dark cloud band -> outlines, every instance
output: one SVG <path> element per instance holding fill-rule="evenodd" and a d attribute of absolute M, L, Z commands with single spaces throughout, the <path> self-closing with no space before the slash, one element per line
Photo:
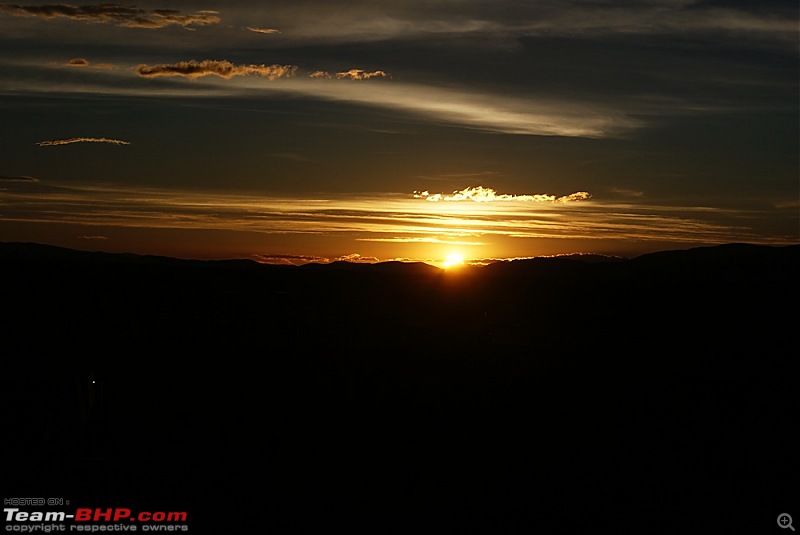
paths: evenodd
<path fill-rule="evenodd" d="M 115 4 L 105 4 L 78 6 L 62 4 L 27 6 L 12 4 L 0 4 L 0 12 L 16 16 L 35 17 L 45 19 L 64 18 L 81 21 L 97 23 L 115 23 L 120 26 L 126 27 L 149 28 L 161 28 L 173 25 L 184 26 L 216 24 L 221 21 L 216 11 L 201 11 L 191 14 L 183 14 L 179 11 L 168 9 L 158 9 L 149 11 L 133 6 L 126 6 Z"/>

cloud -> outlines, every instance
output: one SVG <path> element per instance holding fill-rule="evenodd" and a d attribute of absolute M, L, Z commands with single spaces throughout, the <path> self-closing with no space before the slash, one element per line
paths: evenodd
<path fill-rule="evenodd" d="M 600 138 L 622 134 L 642 126 L 643 121 L 630 115 L 634 110 L 615 109 L 601 104 L 534 95 L 516 97 L 466 88 L 457 89 L 406 83 L 313 83 L 305 77 L 288 82 L 280 88 L 321 98 L 357 103 L 409 112 L 443 124 L 457 124 L 480 130 L 513 134 Z M 240 85 L 262 92 L 265 86 L 257 81 L 243 79 Z M 317 78 L 325 77 L 324 71 L 318 71 Z"/>
<path fill-rule="evenodd" d="M 336 73 L 335 78 L 338 79 L 363 80 L 379 77 L 384 77 L 382 78 L 390 77 L 385 71 L 379 70 L 369 72 L 359 69 L 351 69 L 349 70 Z M 321 70 L 317 70 L 308 75 L 309 78 L 324 79 L 331 79 L 335 77 L 328 72 Z"/>
<path fill-rule="evenodd" d="M 82 235 L 77 237 L 79 238 L 77 239 L 94 240 L 109 240 L 110 238 L 106 236 L 98 235 Z"/>
<path fill-rule="evenodd" d="M 107 95 L 126 95 L 167 97 L 238 96 L 247 91 L 260 96 L 267 90 L 277 90 L 320 99 L 392 110 L 417 116 L 426 121 L 488 132 L 509 134 L 598 138 L 625 135 L 648 124 L 643 117 L 653 117 L 668 110 L 653 110 L 648 104 L 640 107 L 626 102 L 625 107 L 611 102 L 594 102 L 594 95 L 583 101 L 573 98 L 532 93 L 522 96 L 507 95 L 495 90 L 483 90 L 477 87 L 444 87 L 404 82 L 375 83 L 341 80 L 336 83 L 323 83 L 312 78 L 331 78 L 325 71 L 316 71 L 309 76 L 294 76 L 301 68 L 289 65 L 235 65 L 228 61 L 192 60 L 167 64 L 140 65 L 133 70 L 142 77 L 177 76 L 195 78 L 213 74 L 230 80 L 225 84 L 172 84 L 168 87 L 134 84 L 105 77 L 87 77 L 79 81 L 62 80 L 51 86 L 55 92 L 77 92 Z M 15 84 L 15 90 L 42 91 L 43 85 L 39 79 L 21 78 Z M 673 115 L 679 111 L 673 106 L 667 111 Z M 271 78 L 282 76 L 281 83 L 277 84 Z"/>
<path fill-rule="evenodd" d="M 331 79 L 332 77 L 328 72 L 319 70 L 313 72 L 308 75 L 311 78 L 316 78 Z"/>
<path fill-rule="evenodd" d="M 644 196 L 644 191 L 626 189 L 622 188 L 614 187 L 609 190 L 613 193 L 616 193 L 628 197 L 640 198 Z"/>
<path fill-rule="evenodd" d="M 88 68 L 108 70 L 113 69 L 117 69 L 118 67 L 112 64 L 106 63 L 98 63 L 94 64 L 90 63 L 87 59 L 80 57 L 71 59 L 62 65 L 67 67 Z"/>
<path fill-rule="evenodd" d="M 251 257 L 259 263 L 278 265 L 293 265 L 295 266 L 310 263 L 330 263 L 329 258 L 309 255 L 278 255 L 256 254 Z"/>
<path fill-rule="evenodd" d="M 33 177 L 25 176 L 16 176 L 0 175 L 0 181 L 17 182 L 33 182 L 31 183 L 39 182 L 39 180 Z"/>
<path fill-rule="evenodd" d="M 36 144 L 39 146 L 51 146 L 64 145 L 78 143 L 103 143 L 119 145 L 129 145 L 130 142 L 115 139 L 88 137 L 78 137 L 74 138 L 40 141 Z"/>
<path fill-rule="evenodd" d="M 792 208 L 796 209 L 800 208 L 800 200 L 796 199 L 790 199 L 788 200 L 783 200 L 779 201 L 774 204 L 775 208 L 780 209 Z"/>
<path fill-rule="evenodd" d="M 354 263 L 374 263 L 379 261 L 379 259 L 375 257 L 365 257 L 357 253 L 352 253 L 347 255 L 341 256 L 336 259 L 338 261 L 342 261 Z"/>
<path fill-rule="evenodd" d="M 493 239 L 525 239 L 616 240 L 621 243 L 633 240 L 681 243 L 724 243 L 733 241 L 780 245 L 797 244 L 796 228 L 791 224 L 776 232 L 771 223 L 777 210 L 772 206 L 758 210 L 726 209 L 692 206 L 610 203 L 601 199 L 590 203 L 578 203 L 568 211 L 555 202 L 480 202 L 426 203 L 407 195 L 347 196 L 326 199 L 221 193 L 209 197 L 207 192 L 178 192 L 170 190 L 110 187 L 102 185 L 64 187 L 53 184 L 47 187 L 0 190 L 4 222 L 93 226 L 99 230 L 88 234 L 105 235 L 113 228 L 176 229 L 256 233 L 294 237 L 304 243 L 346 236 L 348 240 L 369 241 L 392 241 L 402 248 L 402 242 L 490 244 Z M 782 209 L 784 221 L 796 221 L 796 206 Z M 270 255 L 261 255 L 261 261 L 270 261 Z M 271 262 L 286 263 L 277 256 Z"/>
<path fill-rule="evenodd" d="M 271 79 L 294 76 L 297 66 L 285 65 L 235 65 L 228 61 L 207 60 L 199 61 L 182 61 L 174 64 L 140 65 L 135 69 L 138 75 L 145 77 L 172 76 L 184 76 L 191 79 L 211 75 L 215 75 L 227 79 L 237 76 L 243 76 L 254 74 Z"/>
<path fill-rule="evenodd" d="M 554 202 L 564 203 L 581 201 L 590 199 L 592 195 L 587 192 L 576 192 L 571 194 L 564 196 L 556 198 Z"/>
<path fill-rule="evenodd" d="M 422 198 L 428 201 L 434 202 L 445 201 L 463 201 L 467 200 L 477 202 L 511 201 L 526 202 L 537 202 L 564 203 L 580 201 L 589 199 L 592 196 L 587 192 L 577 192 L 569 195 L 558 197 L 546 194 L 521 195 L 501 194 L 497 194 L 494 189 L 481 186 L 469 187 L 455 191 L 450 195 L 445 195 L 440 193 L 432 194 L 428 191 L 414 192 L 414 198 Z"/>
<path fill-rule="evenodd" d="M 411 0 L 393 3 L 390 11 L 380 2 L 361 2 L 356 9 L 343 10 L 336 3 L 315 1 L 303 2 L 307 7 L 299 11 L 293 3 L 269 6 L 269 20 L 286 30 L 287 38 L 307 42 L 369 42 L 467 35 L 473 43 L 476 37 L 485 36 L 492 40 L 478 42 L 506 46 L 516 40 L 539 36 L 582 36 L 699 35 L 722 38 L 732 34 L 795 43 L 797 35 L 796 4 L 782 1 L 770 2 L 731 2 L 688 0 L 674 0 L 634 2 L 627 0 L 588 1 L 582 0 L 564 0 L 557 2 L 504 2 L 501 10 L 489 2 L 447 2 L 448 9 L 442 9 L 442 3 Z M 248 5 L 241 17 L 252 17 L 252 8 Z"/>
<path fill-rule="evenodd" d="M 271 28 L 265 28 L 248 26 L 246 29 L 252 32 L 266 34 L 271 34 L 280 33 L 280 30 L 275 29 Z"/>
<path fill-rule="evenodd" d="M 55 4 L 35 6 L 24 6 L 12 4 L 0 4 L 0 13 L 6 13 L 14 16 L 35 17 L 46 19 L 63 18 L 94 23 L 114 23 L 119 26 L 154 29 L 174 25 L 185 27 L 196 25 L 204 25 L 220 23 L 220 18 L 216 11 L 199 11 L 193 14 L 183 15 L 179 10 L 165 9 L 156 9 L 149 11 L 132 6 L 125 6 L 117 4 L 106 3 L 93 5 L 77 6 L 62 4 Z"/>
<path fill-rule="evenodd" d="M 472 239 L 472 240 L 461 239 L 460 234 L 450 232 L 446 237 L 432 235 L 426 236 L 392 236 L 369 238 L 357 238 L 356 241 L 389 243 L 404 244 L 438 244 L 452 246 L 481 246 L 486 245 L 485 241 Z"/>
<path fill-rule="evenodd" d="M 339 72 L 335 75 L 337 79 L 341 79 L 364 80 L 373 78 L 378 77 L 386 77 L 390 76 L 385 72 L 380 70 L 369 72 L 359 69 L 352 69 L 343 72 Z"/>

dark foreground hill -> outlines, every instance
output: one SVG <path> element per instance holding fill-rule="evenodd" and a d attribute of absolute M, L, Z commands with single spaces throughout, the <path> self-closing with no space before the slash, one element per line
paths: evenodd
<path fill-rule="evenodd" d="M 776 527 L 775 518 L 797 504 L 798 313 L 800 246 L 770 247 L 739 244 L 656 253 L 627 260 L 540 258 L 446 272 L 424 264 L 268 266 L 248 261 L 203 262 L 146 256 L 80 252 L 34 244 L 2 243 L 0 249 L 3 278 L 4 420 L 11 433 L 3 441 L 3 496 L 65 496 L 91 506 L 188 511 L 192 533 L 520 533 L 765 532 Z"/>

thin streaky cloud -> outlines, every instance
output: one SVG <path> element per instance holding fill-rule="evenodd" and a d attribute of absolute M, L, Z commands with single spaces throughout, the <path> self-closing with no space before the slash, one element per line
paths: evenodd
<path fill-rule="evenodd" d="M 291 265 L 295 266 L 310 263 L 330 263 L 330 259 L 325 257 L 309 255 L 284 255 L 262 254 L 255 254 L 250 256 L 256 261 L 263 264 L 284 265 Z"/>
<path fill-rule="evenodd" d="M 130 142 L 122 140 L 106 138 L 102 137 L 98 138 L 94 137 L 77 137 L 73 138 L 50 140 L 42 141 L 37 143 L 38 146 L 55 146 L 79 143 L 99 143 L 119 145 L 130 145 Z"/>
<path fill-rule="evenodd" d="M 197 229 L 237 232 L 253 232 L 270 235 L 325 236 L 347 235 L 359 241 L 405 238 L 441 239 L 442 243 L 467 242 L 488 242 L 494 237 L 512 238 L 587 239 L 612 238 L 616 240 L 668 240 L 681 243 L 745 241 L 768 244 L 796 243 L 796 235 L 789 231 L 784 235 L 760 232 L 754 225 L 774 215 L 774 210 L 732 210 L 727 212 L 694 206 L 670 206 L 654 204 L 611 204 L 599 201 L 567 205 L 559 203 L 476 202 L 430 203 L 400 194 L 322 199 L 253 196 L 244 194 L 210 195 L 203 192 L 176 192 L 163 190 L 73 186 L 52 188 L 47 191 L 0 191 L 5 221 L 14 222 L 91 225 L 95 227 Z"/>
<path fill-rule="evenodd" d="M 619 188 L 615 187 L 610 190 L 612 193 L 616 193 L 625 196 L 630 197 L 634 197 L 639 198 L 644 196 L 644 192 L 642 191 Z"/>
<path fill-rule="evenodd" d="M 429 121 L 459 125 L 477 130 L 515 134 L 598 138 L 618 135 L 643 126 L 642 120 L 629 115 L 633 111 L 587 102 L 532 96 L 524 98 L 504 96 L 500 94 L 475 92 L 468 89 L 456 90 L 434 86 L 404 83 L 325 83 L 305 77 L 290 78 L 274 89 L 335 101 L 340 101 L 397 110 L 420 116 Z M 257 78 L 243 77 L 233 84 L 233 89 L 260 92 L 271 87 Z"/>
<path fill-rule="evenodd" d="M 270 10 L 271 19 L 287 29 L 287 37 L 306 42 L 370 42 L 397 39 L 418 39 L 427 36 L 487 35 L 499 42 L 511 42 L 521 37 L 542 36 L 561 36 L 576 37 L 643 35 L 702 35 L 719 38 L 729 35 L 760 39 L 788 44 L 796 42 L 797 32 L 796 7 L 775 5 L 762 8 L 763 3 L 742 2 L 743 10 L 734 6 L 716 8 L 713 2 L 683 1 L 671 2 L 592 2 L 563 0 L 559 2 L 523 2 L 507 3 L 502 10 L 492 8 L 490 3 L 470 2 L 456 2 L 444 16 L 438 3 L 424 2 L 404 2 L 390 16 L 379 2 L 353 11 L 351 16 L 329 2 L 315 6 L 315 16 L 299 19 L 291 7 Z"/>
<path fill-rule="evenodd" d="M 651 118 L 684 110 L 621 107 L 612 103 L 602 103 L 531 94 L 523 98 L 465 88 L 456 89 L 403 82 L 381 83 L 349 83 L 348 79 L 336 84 L 312 78 L 333 78 L 324 71 L 317 71 L 308 76 L 294 76 L 298 67 L 288 65 L 265 68 L 258 66 L 237 66 L 228 61 L 191 61 L 172 64 L 142 65 L 132 68 L 142 77 L 174 76 L 191 80 L 205 76 L 204 84 L 176 84 L 155 87 L 137 86 L 127 83 L 110 83 L 105 79 L 88 78 L 81 80 L 62 81 L 56 86 L 48 86 L 32 79 L 20 81 L 9 87 L 0 78 L 0 90 L 27 91 L 32 93 L 49 92 L 79 92 L 88 94 L 172 97 L 202 97 L 237 96 L 247 92 L 256 95 L 272 90 L 331 101 L 339 101 L 393 110 L 414 115 L 425 121 L 462 127 L 487 132 L 526 135 L 598 138 L 623 135 L 647 125 L 642 118 L 645 114 Z M 280 84 L 264 77 L 276 77 L 283 73 Z M 245 76 L 250 73 L 262 76 Z"/>
<path fill-rule="evenodd" d="M 267 28 L 248 26 L 246 29 L 250 31 L 255 33 L 268 34 L 273 34 L 280 33 L 280 30 L 272 28 Z"/>
<path fill-rule="evenodd" d="M 370 72 L 359 69 L 351 69 L 349 70 L 336 73 L 335 78 L 338 79 L 361 80 L 365 80 L 378 77 L 385 78 L 391 77 L 386 71 L 378 70 Z M 333 79 L 334 75 L 322 70 L 312 71 L 308 76 L 309 78 L 320 79 Z"/>
<path fill-rule="evenodd" d="M 434 236 L 394 236 L 390 237 L 362 238 L 357 238 L 356 241 L 394 243 L 402 243 L 406 244 L 411 243 L 434 244 L 456 245 L 473 246 L 481 246 L 486 244 L 482 241 L 470 241 L 458 239 L 445 238 Z M 450 233 L 448 236 L 453 237 Z"/>
<path fill-rule="evenodd" d="M 97 235 L 80 235 L 82 236 L 77 236 L 78 239 L 87 240 L 98 240 L 100 241 L 109 240 L 111 239 L 107 236 Z"/>
<path fill-rule="evenodd" d="M 439 181 L 451 181 L 456 180 L 463 181 L 464 179 L 473 178 L 481 176 L 486 176 L 490 177 L 499 175 L 497 172 L 491 171 L 480 171 L 478 172 L 448 173 L 444 173 L 435 175 L 418 175 L 414 177 L 422 180 Z"/>
<path fill-rule="evenodd" d="M 87 68 L 105 70 L 110 70 L 120 68 L 115 65 L 108 63 L 92 63 L 85 58 L 80 57 L 78 58 L 74 58 L 61 65 L 66 67 Z"/>
<path fill-rule="evenodd" d="M 25 6 L 13 4 L 0 4 L 0 12 L 14 16 L 29 17 L 34 17 L 48 20 L 58 18 L 64 18 L 79 21 L 94 23 L 114 23 L 118 26 L 151 29 L 161 28 L 175 25 L 185 27 L 200 25 L 218 24 L 221 20 L 216 11 L 204 10 L 188 15 L 172 9 L 156 9 L 149 11 L 133 6 L 106 3 L 94 5 L 77 6 L 58 4 L 31 6 Z"/>
<path fill-rule="evenodd" d="M 800 200 L 796 199 L 792 199 L 790 200 L 786 200 L 778 201 L 774 203 L 775 208 L 780 209 L 785 209 L 789 208 L 800 209 Z"/>
<path fill-rule="evenodd" d="M 28 182 L 35 183 L 40 181 L 34 177 L 26 176 L 16 176 L 0 175 L 0 181 L 17 182 Z"/>
<path fill-rule="evenodd" d="M 261 64 L 237 65 L 225 60 L 210 60 L 196 61 L 192 60 L 180 62 L 174 64 L 140 65 L 135 68 L 138 75 L 149 78 L 161 76 L 182 76 L 192 79 L 212 75 L 227 79 L 237 76 L 257 75 L 271 79 L 289 77 L 295 74 L 297 67 L 292 65 L 267 65 Z"/>

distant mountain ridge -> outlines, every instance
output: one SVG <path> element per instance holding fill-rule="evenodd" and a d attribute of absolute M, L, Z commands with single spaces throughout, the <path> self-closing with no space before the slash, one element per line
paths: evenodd
<path fill-rule="evenodd" d="M 689 355 L 697 352 L 786 355 L 796 352 L 785 338 L 796 329 L 796 308 L 800 298 L 800 245 L 781 247 L 733 244 L 648 254 L 626 260 L 584 261 L 580 256 L 543 257 L 448 270 L 422 263 L 387 262 L 374 264 L 339 262 L 298 266 L 261 264 L 252 260 L 183 260 L 165 257 L 78 251 L 36 244 L 0 243 L 0 265 L 8 283 L 5 293 L 7 347 L 25 352 L 31 347 L 46 351 L 72 340 L 87 344 L 81 351 L 101 353 L 123 340 L 130 346 L 214 347 L 221 351 L 252 351 L 265 339 L 277 349 L 291 351 L 301 342 L 306 351 L 322 351 L 355 343 L 401 354 L 450 352 L 491 353 L 514 351 L 553 355 L 566 351 L 574 355 L 623 350 L 629 357 L 650 347 Z"/>
<path fill-rule="evenodd" d="M 587 263 L 619 263 L 629 262 L 644 265 L 666 264 L 677 265 L 693 262 L 714 262 L 739 259 L 753 259 L 757 257 L 776 258 L 780 255 L 797 256 L 800 244 L 787 246 L 773 246 L 742 243 L 731 243 L 714 246 L 706 246 L 675 250 L 667 250 L 644 254 L 629 258 L 596 254 L 579 253 L 494 261 L 486 265 L 495 267 L 509 265 L 533 265 L 538 263 L 572 261 Z M 54 259 L 93 262 L 124 262 L 148 264 L 192 264 L 284 266 L 283 264 L 269 264 L 250 259 L 201 260 L 132 253 L 116 253 L 80 250 L 31 242 L 0 242 L 0 257 L 6 261 L 17 260 Z M 328 263 L 309 263 L 298 266 L 285 265 L 288 267 L 308 267 L 314 269 L 323 267 L 340 270 L 375 269 L 376 265 L 381 270 L 392 271 L 402 269 L 426 269 L 430 267 L 441 269 L 426 263 L 409 261 L 355 262 L 341 260 Z"/>

